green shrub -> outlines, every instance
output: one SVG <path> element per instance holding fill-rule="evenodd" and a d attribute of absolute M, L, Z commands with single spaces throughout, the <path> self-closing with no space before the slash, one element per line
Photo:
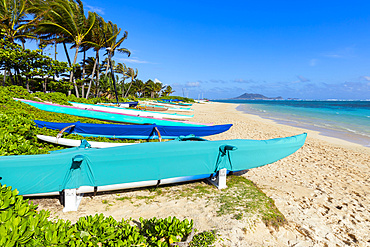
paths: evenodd
<path fill-rule="evenodd" d="M 211 246 L 216 242 L 217 236 L 215 231 L 205 231 L 194 236 L 193 240 L 190 242 L 189 246 L 194 247 L 204 247 Z"/>
<path fill-rule="evenodd" d="M 37 212 L 37 206 L 22 197 L 18 195 L 18 191 L 0 184 L 0 246 L 4 247 L 17 246 L 125 246 L 170 246 L 171 243 L 180 241 L 186 239 L 191 232 L 193 227 L 193 221 L 186 220 L 181 221 L 175 217 L 171 218 L 159 219 L 155 218 L 147 220 L 140 218 L 141 228 L 135 225 L 130 224 L 131 220 L 116 221 L 112 216 L 106 217 L 102 214 L 91 216 L 82 217 L 73 225 L 70 221 L 58 220 L 55 222 L 48 219 L 50 212 L 44 210 Z"/>
<path fill-rule="evenodd" d="M 24 200 L 23 197 L 18 195 L 18 191 L 0 184 L 0 246 L 8 247 L 9 246 L 32 246 L 31 243 L 36 243 L 35 239 L 44 232 L 45 228 L 48 224 L 47 217 L 49 216 L 49 212 L 43 211 L 37 212 L 36 210 L 37 206 L 32 203 L 28 204 L 28 200 Z"/>
<path fill-rule="evenodd" d="M 141 233 L 146 236 L 150 244 L 154 246 L 168 246 L 172 243 L 177 242 L 184 241 L 188 235 L 192 232 L 193 224 L 192 219 L 190 222 L 186 219 L 183 221 L 181 221 L 175 217 L 172 218 L 170 217 L 163 219 L 158 219 L 154 217 L 154 218 L 147 220 L 140 217 L 141 227 Z"/>

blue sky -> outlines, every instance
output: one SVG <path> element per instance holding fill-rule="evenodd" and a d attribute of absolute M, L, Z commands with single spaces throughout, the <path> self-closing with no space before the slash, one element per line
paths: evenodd
<path fill-rule="evenodd" d="M 110 20 L 124 30 L 128 30 L 128 39 L 121 45 L 132 52 L 131 58 L 117 53 L 113 59 L 117 62 L 122 62 L 130 67 L 137 68 L 139 72 L 138 78 L 144 81 L 157 79 L 164 84 L 171 85 L 175 91 L 174 95 L 188 96 L 196 99 L 202 95 L 206 98 L 215 99 L 236 97 L 244 93 L 259 93 L 271 97 L 281 96 L 285 98 L 320 99 L 370 99 L 370 1 L 250 1 L 166 0 L 149 1 L 143 0 L 83 0 L 85 10 L 98 12 L 106 21 Z"/>

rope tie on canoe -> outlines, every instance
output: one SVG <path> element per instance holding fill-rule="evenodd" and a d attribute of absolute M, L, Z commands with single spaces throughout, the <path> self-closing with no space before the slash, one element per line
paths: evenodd
<path fill-rule="evenodd" d="M 154 130 L 157 132 L 159 141 L 160 143 L 162 140 L 160 132 L 157 127 L 154 127 Z"/>
<path fill-rule="evenodd" d="M 96 182 L 93 170 L 91 166 L 91 162 L 88 157 L 78 154 L 73 157 L 71 161 L 71 165 L 66 172 L 64 179 L 60 187 L 60 191 L 67 189 L 74 188 L 78 188 L 83 185 L 96 186 Z"/>
<path fill-rule="evenodd" d="M 234 151 L 238 149 L 237 148 L 236 146 L 228 145 L 221 145 L 219 148 L 219 152 L 216 163 L 215 170 L 214 172 L 218 172 L 219 170 L 223 168 L 227 168 L 228 170 L 232 170 L 232 163 L 230 153 L 230 151 Z M 226 163 L 227 164 L 222 164 L 222 163 Z"/>
<path fill-rule="evenodd" d="M 68 126 L 64 128 L 58 133 L 56 138 L 59 139 L 61 136 L 62 138 L 63 132 L 65 132 L 67 129 L 75 127 L 75 125 L 71 125 L 69 126 Z"/>

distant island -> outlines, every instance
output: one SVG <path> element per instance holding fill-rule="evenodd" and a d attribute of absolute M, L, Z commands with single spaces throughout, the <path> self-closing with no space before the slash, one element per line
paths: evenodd
<path fill-rule="evenodd" d="M 231 98 L 230 100 L 283 100 L 282 96 L 270 98 L 260 94 L 253 94 L 245 93 L 235 98 Z"/>

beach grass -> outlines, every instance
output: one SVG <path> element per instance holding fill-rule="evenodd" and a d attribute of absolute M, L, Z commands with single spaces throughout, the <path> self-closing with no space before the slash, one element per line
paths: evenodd
<path fill-rule="evenodd" d="M 227 214 L 232 214 L 234 219 L 240 220 L 246 216 L 253 216 L 254 214 L 258 214 L 266 225 L 278 228 L 286 222 L 284 215 L 276 207 L 273 200 L 269 197 L 251 181 L 241 176 L 228 176 L 227 182 L 228 188 L 222 191 L 217 198 L 220 204 L 217 214 L 219 216 Z"/>
<path fill-rule="evenodd" d="M 284 215 L 276 208 L 273 200 L 269 197 L 251 181 L 242 176 L 232 175 L 227 176 L 227 189 L 219 190 L 212 185 L 204 181 L 184 183 L 177 186 L 170 186 L 152 187 L 146 190 L 147 195 L 137 195 L 118 197 L 115 200 L 135 202 L 137 204 L 146 204 L 151 201 L 159 199 L 159 197 L 164 197 L 170 200 L 175 200 L 186 199 L 190 201 L 195 202 L 200 199 L 207 201 L 206 206 L 210 204 L 216 205 L 215 217 L 219 217 L 228 215 L 233 219 L 240 220 L 248 218 L 253 218 L 262 220 L 266 226 L 278 228 L 286 222 Z"/>

